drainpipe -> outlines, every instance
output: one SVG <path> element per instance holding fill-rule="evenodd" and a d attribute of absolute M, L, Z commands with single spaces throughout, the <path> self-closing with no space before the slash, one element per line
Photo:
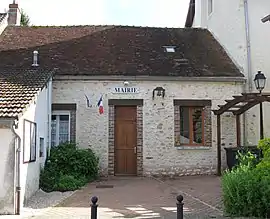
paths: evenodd
<path fill-rule="evenodd" d="M 18 128 L 18 121 L 13 121 L 11 125 L 11 129 L 12 133 L 16 136 L 15 139 L 17 138 L 18 140 L 18 145 L 16 149 L 17 157 L 16 155 L 17 160 L 15 162 L 16 167 L 17 171 L 17 177 L 16 194 L 16 206 L 15 213 L 16 215 L 20 215 L 20 200 L 21 192 L 20 175 L 20 160 L 21 144 L 21 140 L 20 136 L 16 133 L 15 129 Z"/>
<path fill-rule="evenodd" d="M 248 5 L 248 1 L 246 0 L 244 0 L 244 5 L 245 23 L 245 31 L 246 37 L 247 55 L 247 62 L 248 84 L 248 89 L 244 89 L 248 92 L 252 92 L 252 73 L 251 56 L 250 34 L 249 23 L 249 18 Z M 243 132 L 244 144 L 247 144 L 246 139 L 247 134 L 246 131 L 246 113 L 243 113 L 243 125 L 244 130 Z"/>
<path fill-rule="evenodd" d="M 52 103 L 51 105 L 52 101 L 52 79 L 51 77 L 48 83 L 47 90 L 47 111 L 48 119 L 47 117 L 48 123 L 48 137 L 47 135 L 48 143 L 47 141 L 48 148 L 46 148 L 46 149 L 48 153 L 47 155 L 46 153 L 46 158 L 47 160 L 50 155 L 51 145 L 51 116 L 52 112 L 51 114 L 52 109 L 51 111 Z"/>

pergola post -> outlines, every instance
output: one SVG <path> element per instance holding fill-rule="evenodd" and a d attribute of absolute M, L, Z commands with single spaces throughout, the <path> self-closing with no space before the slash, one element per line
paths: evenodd
<path fill-rule="evenodd" d="M 236 132 L 237 142 L 237 146 L 241 146 L 241 130 L 240 119 L 240 115 L 236 115 Z"/>
<path fill-rule="evenodd" d="M 219 113 L 217 116 L 217 175 L 220 176 L 221 174 L 221 116 Z"/>
<path fill-rule="evenodd" d="M 236 115 L 236 128 L 237 142 L 237 146 L 241 146 L 241 121 L 240 119 L 242 114 L 248 110 L 256 105 L 266 101 L 266 102 L 270 102 L 270 93 L 242 93 L 241 95 L 237 95 L 233 96 L 233 99 L 229 100 L 225 100 L 227 103 L 223 105 L 218 105 L 219 109 L 215 110 L 213 110 L 214 114 L 217 115 L 217 175 L 221 176 L 221 115 L 226 112 L 230 112 Z M 263 120 L 262 118 L 261 116 L 261 120 Z"/>

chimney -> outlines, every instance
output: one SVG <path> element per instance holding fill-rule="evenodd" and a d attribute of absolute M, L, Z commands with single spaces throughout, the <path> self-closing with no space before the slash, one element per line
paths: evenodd
<path fill-rule="evenodd" d="M 13 3 L 11 4 L 9 4 L 8 19 L 8 25 L 18 25 L 18 26 L 20 25 L 21 15 L 20 10 L 18 6 L 18 4 L 16 0 L 13 0 Z"/>

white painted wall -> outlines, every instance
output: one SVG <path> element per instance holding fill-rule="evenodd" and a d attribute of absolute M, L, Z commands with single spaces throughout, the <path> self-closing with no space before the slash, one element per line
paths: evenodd
<path fill-rule="evenodd" d="M 135 81 L 131 82 L 130 86 L 136 86 L 140 91 L 136 94 L 113 94 L 111 89 L 119 86 L 123 86 L 123 81 L 53 81 L 53 103 L 77 103 L 76 126 L 76 136 L 77 142 L 81 148 L 87 148 L 90 146 L 100 158 L 100 165 L 102 172 L 106 172 L 108 167 L 108 99 L 144 99 L 143 112 L 143 164 L 144 174 L 151 174 L 164 170 L 164 172 L 176 171 L 180 169 L 195 169 L 206 168 L 215 171 L 216 167 L 216 116 L 212 116 L 212 129 L 213 143 L 211 148 L 203 150 L 179 150 L 174 145 L 174 112 L 173 99 L 212 99 L 212 109 L 216 109 L 218 104 L 222 104 L 225 99 L 229 99 L 232 95 L 242 93 L 242 85 L 237 85 L 233 82 L 203 82 L 173 81 L 169 82 L 145 81 Z M 236 145 L 235 119 L 225 115 L 222 119 L 222 143 L 228 147 Z M 152 90 L 159 85 L 166 89 L 166 96 L 164 100 L 152 100 Z M 103 94 L 105 114 L 100 115 L 96 106 L 101 94 Z M 95 107 L 89 108 L 86 107 L 86 103 L 85 94 L 89 96 L 91 103 Z M 145 158 L 149 156 L 154 158 L 150 160 Z M 223 154 L 223 165 L 225 164 L 224 153 Z M 164 102 L 164 107 L 160 104 Z M 158 129 L 158 125 L 163 128 Z"/>
<path fill-rule="evenodd" d="M 195 13 L 196 11 L 193 23 L 193 27 L 199 27 L 203 28 L 206 27 L 207 23 L 206 21 L 207 9 L 207 0 L 196 0 L 195 9 Z M 204 9 L 206 10 L 201 10 Z"/>
<path fill-rule="evenodd" d="M 12 141 L 13 135 L 9 127 L 3 128 L 5 127 L 1 127 L 0 131 L 1 141 L 0 146 L 1 144 L 0 163 L 0 197 L 0 214 L 13 214 L 14 212 L 14 175 L 15 149 Z"/>
<path fill-rule="evenodd" d="M 44 138 L 45 143 L 48 142 L 48 135 L 50 123 L 48 125 L 48 120 L 51 116 L 51 105 L 50 98 L 48 98 L 51 94 L 51 82 L 49 82 L 48 87 L 43 89 L 38 95 L 35 102 L 32 103 L 19 120 L 19 124 L 17 132 L 22 138 L 21 167 L 21 188 L 22 186 L 21 195 L 21 204 L 23 205 L 24 201 L 31 197 L 39 188 L 39 178 L 41 166 L 44 166 L 46 155 L 46 148 L 45 151 L 45 156 L 41 158 L 39 156 L 40 137 Z M 23 163 L 23 140 L 24 142 L 23 133 L 23 124 L 24 119 L 26 119 L 37 123 L 37 128 L 36 161 L 29 163 Z M 47 143 L 45 147 L 50 147 Z"/>
<path fill-rule="evenodd" d="M 244 0 L 213 0 L 214 7 L 213 12 L 209 17 L 206 12 L 208 7 L 202 6 L 201 8 L 201 1 L 204 1 L 206 5 L 208 0 L 199 0 L 195 3 L 198 4 L 196 10 L 197 15 L 195 15 L 194 27 L 199 27 L 208 28 L 224 48 L 239 68 L 246 76 L 248 75 L 247 54 L 247 49 L 245 27 Z M 262 23 L 261 18 L 270 13 L 270 0 L 248 0 L 248 4 L 250 35 L 252 73 L 254 77 L 258 70 L 263 71 L 268 79 L 267 85 L 264 91 L 269 93 L 270 89 L 270 67 L 269 56 L 270 46 L 269 42 L 270 30 L 270 23 Z M 258 106 L 257 106 L 247 112 L 247 126 L 248 142 L 252 145 L 256 145 L 259 138 L 259 113 Z M 264 115 L 265 121 L 269 121 L 270 117 L 270 113 L 266 113 L 270 110 L 270 103 L 264 103 Z M 267 122 L 264 123 L 266 136 L 270 136 L 270 124 Z M 205 17 L 201 19 L 201 23 L 196 21 L 196 17 L 200 16 L 205 13 Z M 254 87 L 252 91 L 257 92 Z"/>

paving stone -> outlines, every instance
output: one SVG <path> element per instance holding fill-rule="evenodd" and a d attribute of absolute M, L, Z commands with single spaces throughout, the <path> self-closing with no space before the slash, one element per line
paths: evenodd
<path fill-rule="evenodd" d="M 49 209 L 41 215 L 30 218 L 34 219 L 40 219 L 53 218 L 57 219 L 82 218 L 90 218 L 90 198 L 93 196 L 98 196 L 98 219 L 127 218 L 141 219 L 144 218 L 153 218 L 176 219 L 176 196 L 180 194 L 184 195 L 184 211 L 185 219 L 194 219 L 215 218 L 220 219 L 227 218 L 222 216 L 220 178 L 213 176 L 200 176 L 198 177 L 183 177 L 176 179 L 158 179 L 138 177 L 113 178 L 108 180 L 97 182 L 89 184 L 84 188 L 78 191 L 74 194 L 55 207 Z"/>

